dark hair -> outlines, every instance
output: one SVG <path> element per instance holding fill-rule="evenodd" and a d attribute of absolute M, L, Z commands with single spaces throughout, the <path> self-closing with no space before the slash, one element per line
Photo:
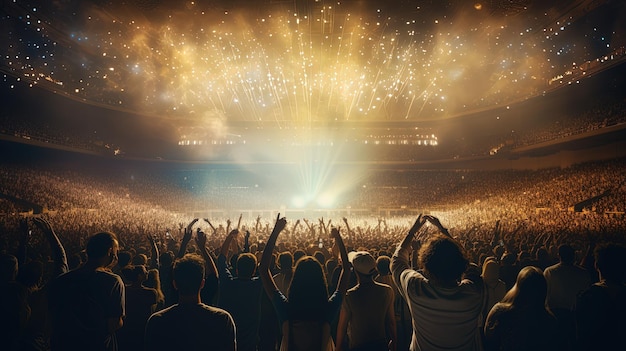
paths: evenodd
<path fill-rule="evenodd" d="M 288 291 L 289 311 L 289 318 L 296 320 L 323 320 L 325 316 L 328 299 L 327 284 L 323 269 L 321 264 L 318 260 L 311 256 L 304 256 L 297 261 Z"/>
<path fill-rule="evenodd" d="M 280 253 L 278 257 L 278 261 L 281 271 L 287 271 L 291 272 L 293 269 L 293 256 L 290 251 L 287 251 Z"/>
<path fill-rule="evenodd" d="M 465 255 L 462 247 L 454 240 L 447 236 L 439 234 L 430 239 L 420 250 L 419 255 L 419 260 L 425 274 L 429 278 L 434 278 L 440 281 L 449 283 L 455 281 L 459 281 L 462 275 L 465 271 L 469 262 Z"/>
<path fill-rule="evenodd" d="M 378 273 L 381 275 L 389 275 L 390 273 L 390 258 L 387 256 L 382 255 L 384 256 L 379 256 L 376 261 L 376 265 Z"/>
<path fill-rule="evenodd" d="M 251 278 L 255 271 L 257 265 L 257 261 L 256 256 L 250 253 L 241 253 L 237 259 L 237 276 L 243 278 Z"/>
<path fill-rule="evenodd" d="M 203 258 L 196 254 L 186 254 L 181 258 L 177 259 L 174 263 L 173 274 L 173 279 L 175 282 L 179 294 L 188 296 L 199 292 L 205 275 L 205 262 Z"/>
<path fill-rule="evenodd" d="M 600 272 L 602 278 L 609 281 L 623 283 L 626 277 L 626 247 L 616 244 L 604 244 L 595 248 L 594 253 L 596 267 Z"/>
<path fill-rule="evenodd" d="M 563 244 L 559 246 L 558 251 L 559 257 L 561 261 L 562 262 L 566 264 L 573 264 L 575 259 L 575 252 L 573 248 L 569 245 L 565 244 Z"/>
<path fill-rule="evenodd" d="M 293 253 L 294 261 L 296 261 L 296 263 L 299 259 L 307 255 L 305 251 L 301 249 L 298 249 Z"/>
<path fill-rule="evenodd" d="M 118 252 L 118 266 L 122 268 L 128 265 L 129 265 L 132 260 L 133 257 L 131 252 L 129 251 L 122 251 Z"/>
<path fill-rule="evenodd" d="M 143 276 L 144 281 L 147 277 L 147 271 L 145 266 L 143 265 L 135 265 L 133 266 L 127 266 L 123 268 L 121 272 L 124 278 L 129 282 L 135 282 L 140 278 L 138 277 Z"/>
<path fill-rule="evenodd" d="M 545 308 L 545 302 L 547 294 L 547 283 L 545 278 L 541 269 L 533 266 L 526 266 L 520 270 L 515 284 L 507 293 L 504 297 L 501 302 L 510 304 L 512 308 L 524 307 Z"/>
<path fill-rule="evenodd" d="M 101 232 L 95 234 L 89 238 L 86 249 L 88 259 L 99 259 L 108 255 L 109 250 L 118 242 L 115 234 L 110 232 Z"/>

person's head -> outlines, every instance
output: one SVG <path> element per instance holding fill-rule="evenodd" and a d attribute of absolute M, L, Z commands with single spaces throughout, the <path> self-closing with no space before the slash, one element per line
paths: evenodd
<path fill-rule="evenodd" d="M 337 260 L 335 258 L 331 258 L 326 261 L 325 266 L 328 277 L 331 277 L 338 264 Z"/>
<path fill-rule="evenodd" d="M 126 281 L 130 283 L 137 283 L 142 284 L 147 278 L 147 268 L 143 265 L 135 265 L 133 266 L 127 266 L 122 269 L 122 274 Z"/>
<path fill-rule="evenodd" d="M 0 254 L 0 281 L 13 281 L 16 279 L 18 272 L 18 262 L 16 257 L 12 255 L 2 253 L 4 254 Z"/>
<path fill-rule="evenodd" d="M 186 254 L 181 258 L 177 259 L 174 263 L 173 272 L 173 283 L 178 292 L 182 296 L 197 296 L 204 285 L 205 265 L 204 259 L 200 256 L 196 254 Z"/>
<path fill-rule="evenodd" d="M 510 289 L 502 300 L 502 302 L 511 304 L 512 307 L 517 308 L 523 307 L 540 308 L 545 308 L 545 301 L 547 294 L 547 283 L 542 271 L 538 268 L 533 266 L 526 266 L 519 271 L 515 285 Z"/>
<path fill-rule="evenodd" d="M 296 262 L 296 263 L 287 296 L 290 303 L 290 313 L 292 318 L 312 319 L 323 318 L 324 310 L 323 306 L 325 305 L 328 299 L 327 283 L 321 263 L 312 256 L 304 256 Z"/>
<path fill-rule="evenodd" d="M 298 249 L 293 253 L 294 261 L 296 262 L 301 258 L 305 256 L 306 256 L 306 252 L 304 250 Z"/>
<path fill-rule="evenodd" d="M 293 256 L 290 251 L 286 251 L 279 254 L 278 259 L 279 267 L 282 273 L 292 273 L 293 269 Z"/>
<path fill-rule="evenodd" d="M 118 252 L 118 267 L 123 268 L 129 265 L 130 265 L 131 262 L 133 258 L 132 253 L 129 251 L 123 250 L 125 251 L 122 251 Z"/>
<path fill-rule="evenodd" d="M 172 252 L 170 251 L 166 251 L 168 252 L 164 252 L 159 255 L 159 261 L 161 265 L 162 269 L 172 268 L 174 261 L 174 257 Z"/>
<path fill-rule="evenodd" d="M 119 246 L 116 235 L 110 232 L 102 232 L 95 234 L 89 238 L 86 249 L 88 263 L 94 264 L 101 267 L 109 267 L 116 263 Z"/>
<path fill-rule="evenodd" d="M 348 261 L 352 264 L 354 271 L 359 279 L 360 280 L 366 278 L 371 278 L 377 273 L 376 268 L 376 261 L 370 253 L 366 251 L 361 251 L 353 252 L 355 251 L 348 253 Z"/>
<path fill-rule="evenodd" d="M 383 275 L 387 275 L 391 274 L 390 269 L 390 259 L 388 256 L 384 255 L 383 256 L 379 256 L 376 261 L 376 268 L 378 272 L 381 276 Z"/>
<path fill-rule="evenodd" d="M 602 279 L 611 282 L 622 284 L 626 278 L 626 247 L 615 244 L 604 244 L 595 248 L 594 252 L 595 262 L 595 267 L 599 272 Z"/>
<path fill-rule="evenodd" d="M 132 260 L 132 264 L 137 266 L 138 265 L 145 265 L 148 263 L 148 259 L 146 255 L 142 253 L 134 256 Z"/>
<path fill-rule="evenodd" d="M 573 265 L 575 258 L 575 252 L 573 248 L 569 245 L 565 244 L 563 244 L 559 246 L 558 251 L 559 258 L 561 263 L 569 265 Z"/>
<path fill-rule="evenodd" d="M 324 254 L 320 251 L 315 251 L 313 256 L 322 264 L 323 267 L 325 264 L 325 258 Z"/>
<path fill-rule="evenodd" d="M 257 263 L 256 256 L 250 253 L 241 253 L 238 258 L 236 265 L 237 271 L 237 275 L 239 278 L 250 279 L 254 274 L 256 269 Z"/>
<path fill-rule="evenodd" d="M 454 240 L 444 235 L 437 235 L 433 237 L 422 246 L 419 253 L 419 261 L 427 278 L 435 281 L 443 285 L 456 285 L 467 268 L 469 262 L 465 255 L 461 246 Z"/>
<path fill-rule="evenodd" d="M 500 268 L 499 264 L 494 260 L 496 259 L 492 259 L 490 260 L 486 260 L 482 268 L 482 273 L 481 275 L 485 282 L 496 282 L 499 278 L 499 272 Z"/>

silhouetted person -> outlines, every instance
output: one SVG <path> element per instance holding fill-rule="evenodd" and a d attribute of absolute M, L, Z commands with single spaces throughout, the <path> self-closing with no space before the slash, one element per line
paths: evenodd
<path fill-rule="evenodd" d="M 347 291 L 340 313 L 337 330 L 337 351 L 347 349 L 357 351 L 379 351 L 396 350 L 397 336 L 394 306 L 394 292 L 391 286 L 376 282 L 373 277 L 377 274 L 375 258 L 368 252 L 362 251 L 348 253 L 348 258 L 352 265 L 357 278 L 358 284 Z M 345 348 L 346 343 L 349 347 Z"/>
<path fill-rule="evenodd" d="M 580 295 L 577 301 L 575 312 L 578 332 L 577 347 L 581 350 L 626 350 L 626 287 L 625 283 L 626 273 L 626 247 L 614 244 L 607 244 L 596 247 L 594 251 L 595 265 L 601 281 L 592 285 Z"/>
<path fill-rule="evenodd" d="M 52 281 L 49 289 L 49 304 L 52 323 L 51 346 L 52 350 L 64 351 L 69 350 L 117 350 L 115 331 L 122 327 L 125 314 L 125 287 L 120 277 L 109 270 L 117 261 L 118 241 L 114 233 L 106 232 L 101 232 L 90 237 L 86 247 L 87 261 L 82 267 L 59 276 L 56 280 Z"/>
<path fill-rule="evenodd" d="M 205 281 L 205 262 L 198 254 L 187 254 L 175 261 L 173 269 L 173 284 L 178 293 L 179 303 L 153 314 L 147 322 L 145 336 L 145 351 L 200 350 L 237 350 L 235 324 L 230 314 L 225 310 L 204 304 L 201 300 L 200 293 Z"/>
<path fill-rule="evenodd" d="M 521 270 L 514 286 L 505 296 L 502 301 L 493 306 L 487 318 L 484 329 L 486 350 L 532 350 L 536 351 L 543 350 L 547 351 L 556 350 L 563 346 L 563 340 L 559 332 L 556 319 L 545 306 L 547 284 L 542 272 L 538 267 L 528 266 Z"/>
<path fill-rule="evenodd" d="M 562 333 L 567 336 L 568 342 L 573 342 L 575 338 L 576 332 L 575 318 L 573 312 L 577 296 L 591 285 L 591 276 L 587 270 L 574 264 L 575 256 L 575 251 L 571 246 L 564 244 L 558 248 L 559 258 L 560 262 L 545 269 L 544 276 L 546 278 L 548 289 L 546 303 L 559 322 L 559 327 Z"/>

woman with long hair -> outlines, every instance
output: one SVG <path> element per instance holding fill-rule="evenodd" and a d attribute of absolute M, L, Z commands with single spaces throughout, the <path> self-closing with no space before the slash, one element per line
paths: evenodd
<path fill-rule="evenodd" d="M 556 319 L 546 306 L 545 302 L 547 294 L 547 283 L 541 270 L 533 266 L 527 266 L 520 271 L 515 284 L 507 293 L 501 301 L 493 306 L 488 315 L 484 329 L 485 335 L 485 350 L 557 350 L 563 345 L 561 336 L 558 331 Z"/>
<path fill-rule="evenodd" d="M 308 350 L 323 351 L 335 349 L 330 332 L 330 324 L 339 311 L 349 280 L 349 264 L 346 250 L 344 244 L 337 228 L 331 229 L 331 237 L 335 238 L 335 243 L 339 249 L 342 263 L 342 271 L 340 281 L 337 288 L 332 295 L 328 296 L 326 279 L 322 265 L 318 260 L 311 256 L 304 256 L 296 262 L 291 282 L 286 295 L 279 290 L 270 273 L 269 268 L 273 252 L 279 233 L 285 228 L 286 220 L 279 215 L 274 228 L 268 240 L 260 262 L 259 273 L 265 290 L 272 301 L 282 327 L 283 335 L 281 345 L 281 350 Z"/>

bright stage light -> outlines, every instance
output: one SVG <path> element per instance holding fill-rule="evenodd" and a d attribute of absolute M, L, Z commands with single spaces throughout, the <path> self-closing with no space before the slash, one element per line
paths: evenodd
<path fill-rule="evenodd" d="M 319 207 L 324 208 L 333 208 L 335 204 L 335 196 L 329 193 L 325 193 L 317 197 L 316 202 Z"/>

